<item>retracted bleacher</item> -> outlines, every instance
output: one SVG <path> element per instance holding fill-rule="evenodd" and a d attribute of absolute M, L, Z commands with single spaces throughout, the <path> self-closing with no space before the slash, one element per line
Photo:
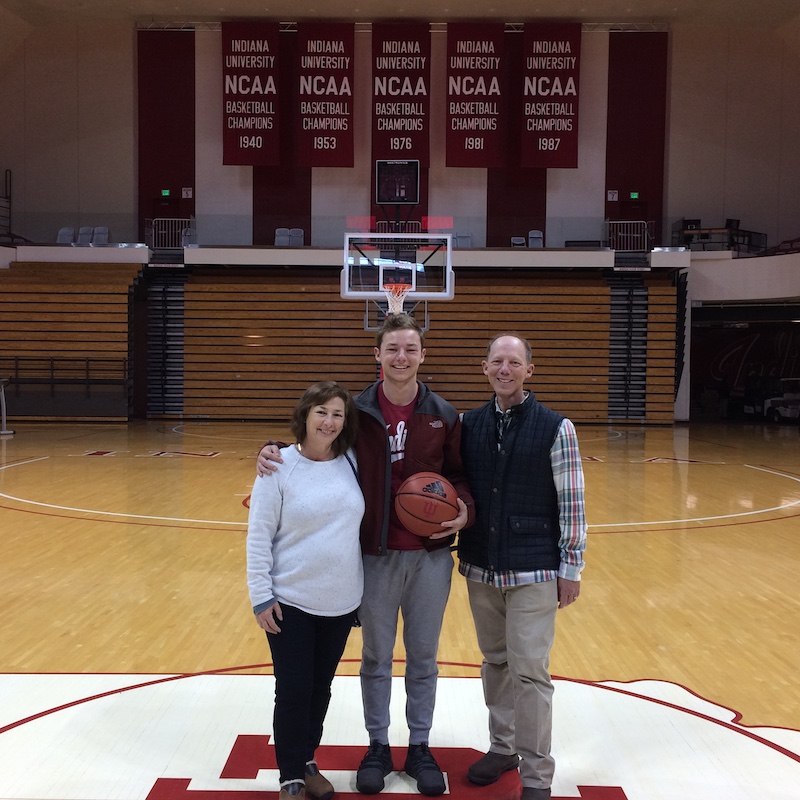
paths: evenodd
<path fill-rule="evenodd" d="M 246 419 L 287 419 L 301 393 L 315 380 L 336 379 L 352 390 L 360 389 L 375 379 L 374 334 L 364 330 L 364 304 L 340 298 L 338 274 L 330 271 L 294 268 L 289 274 L 284 270 L 196 272 L 185 285 L 184 332 L 184 417 L 189 418 Z M 427 354 L 419 378 L 462 410 L 480 405 L 491 395 L 480 365 L 487 341 L 498 332 L 513 330 L 531 340 L 536 370 L 528 385 L 542 401 L 579 423 L 609 421 L 610 325 L 610 288 L 600 275 L 544 277 L 535 271 L 498 272 L 489 270 L 472 270 L 457 273 L 455 300 L 429 303 L 431 326 L 426 338 Z M 667 277 L 652 276 L 648 277 L 643 296 L 651 308 L 641 333 L 644 348 L 643 389 L 647 401 L 636 421 L 667 424 L 673 421 L 675 341 L 675 290 Z"/>
<path fill-rule="evenodd" d="M 38 418 L 126 420 L 129 415 L 130 393 L 130 291 L 141 267 L 137 264 L 94 264 L 12 263 L 9 269 L 0 271 L 0 374 L 11 378 L 6 391 L 10 417 Z"/>

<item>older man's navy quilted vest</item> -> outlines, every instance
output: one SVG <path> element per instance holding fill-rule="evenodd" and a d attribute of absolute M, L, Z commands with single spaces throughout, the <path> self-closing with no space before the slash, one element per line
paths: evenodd
<path fill-rule="evenodd" d="M 458 554 L 464 562 L 495 571 L 515 570 L 524 571 L 557 569 L 560 565 L 558 506 L 549 454 L 563 417 L 540 403 L 531 392 L 524 402 L 513 409 L 511 420 L 498 449 L 494 398 L 485 406 L 466 412 L 463 416 L 461 453 L 476 505 L 477 517 L 475 525 L 460 532 Z"/>

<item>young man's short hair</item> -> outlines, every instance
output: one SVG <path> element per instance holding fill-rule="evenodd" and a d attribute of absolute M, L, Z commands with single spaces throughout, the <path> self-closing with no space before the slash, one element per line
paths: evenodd
<path fill-rule="evenodd" d="M 421 347 L 424 347 L 424 333 L 421 327 L 412 316 L 406 313 L 392 315 L 387 315 L 382 326 L 377 333 L 376 338 L 376 346 L 380 349 L 384 337 L 387 333 L 391 333 L 400 330 L 413 330 L 419 335 Z"/>

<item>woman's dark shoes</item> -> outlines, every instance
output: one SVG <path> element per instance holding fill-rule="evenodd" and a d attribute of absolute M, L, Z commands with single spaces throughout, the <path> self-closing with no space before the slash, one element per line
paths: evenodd
<path fill-rule="evenodd" d="M 304 777 L 305 781 L 305 787 L 307 796 L 316 800 L 331 800 L 334 795 L 334 787 L 319 771 L 317 764 L 313 761 L 306 764 Z"/>
<path fill-rule="evenodd" d="M 305 800 L 306 796 L 305 788 L 302 781 L 292 781 L 281 786 L 278 800 Z"/>

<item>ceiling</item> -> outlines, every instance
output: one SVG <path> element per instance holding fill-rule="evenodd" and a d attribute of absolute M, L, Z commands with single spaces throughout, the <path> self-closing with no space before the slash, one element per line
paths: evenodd
<path fill-rule="evenodd" d="M 138 24 L 208 22 L 239 18 L 268 18 L 286 22 L 315 19 L 366 21 L 393 19 L 420 19 L 436 22 L 477 19 L 494 19 L 505 22 L 522 22 L 535 19 L 580 21 L 586 23 L 654 23 L 660 25 L 677 24 L 777 28 L 800 19 L 800 2 L 796 0 L 639 0 L 441 0 L 433 3 L 428 0 L 240 0 L 0 0 L 0 7 L 30 25 L 37 26 L 69 21 L 84 22 L 91 20 L 127 20 Z"/>

